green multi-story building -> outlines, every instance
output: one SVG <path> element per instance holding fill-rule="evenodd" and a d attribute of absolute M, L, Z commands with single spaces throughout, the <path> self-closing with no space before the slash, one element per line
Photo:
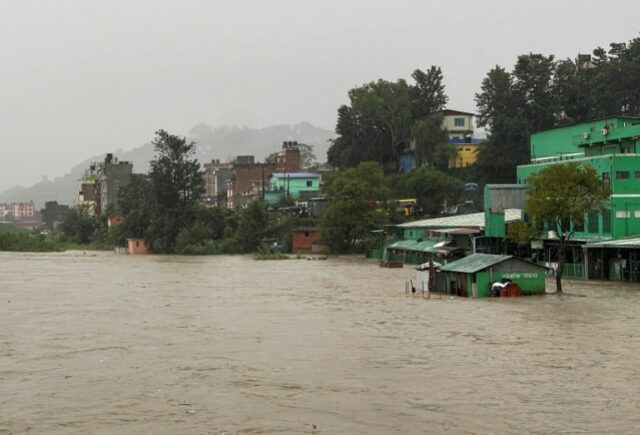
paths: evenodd
<path fill-rule="evenodd" d="M 280 172 L 273 173 L 269 181 L 269 190 L 264 194 L 265 202 L 274 205 L 286 199 L 297 201 L 304 201 L 318 195 L 320 191 L 320 176 L 318 173 L 302 172 L 293 172 L 289 173 Z"/>
<path fill-rule="evenodd" d="M 517 183 L 526 186 L 528 176 L 551 164 L 562 163 L 570 160 L 592 165 L 604 182 L 608 184 L 612 192 L 609 202 L 604 210 L 587 213 L 584 224 L 574 228 L 575 233 L 567 262 L 567 274 L 576 277 L 640 281 L 640 118 L 613 117 L 575 125 L 551 129 L 534 134 L 531 138 L 531 163 L 519 166 L 517 170 Z M 553 232 L 546 232 L 544 237 L 533 244 L 538 261 L 553 263 L 557 260 L 557 239 Z"/>

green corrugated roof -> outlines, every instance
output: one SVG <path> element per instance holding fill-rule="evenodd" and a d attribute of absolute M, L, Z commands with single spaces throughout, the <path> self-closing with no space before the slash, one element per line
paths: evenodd
<path fill-rule="evenodd" d="M 474 273 L 504 261 L 513 257 L 509 255 L 496 255 L 476 253 L 453 262 L 447 264 L 440 267 L 440 270 L 444 271 L 466 273 Z"/>
<path fill-rule="evenodd" d="M 587 248 L 619 248 L 636 249 L 640 248 L 640 238 L 636 237 L 632 237 L 628 238 L 615 239 L 602 241 L 591 242 L 587 244 Z"/>

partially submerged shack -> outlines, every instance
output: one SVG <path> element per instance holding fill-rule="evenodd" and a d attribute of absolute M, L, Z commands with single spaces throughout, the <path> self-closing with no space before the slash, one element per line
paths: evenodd
<path fill-rule="evenodd" d="M 494 255 L 477 253 L 439 267 L 439 272 L 436 277 L 436 291 L 466 297 L 486 297 L 491 296 L 491 287 L 493 283 L 508 280 L 516 284 L 520 287 L 522 295 L 545 294 L 545 267 L 508 255 Z"/>

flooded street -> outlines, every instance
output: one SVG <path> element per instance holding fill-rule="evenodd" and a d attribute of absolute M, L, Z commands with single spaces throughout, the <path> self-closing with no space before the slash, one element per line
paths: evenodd
<path fill-rule="evenodd" d="M 321 261 L 255 261 L 250 257 L 132 257 L 101 253 L 70 252 L 61 254 L 0 253 L 0 433 L 132 433 L 177 434 L 256 433 L 550 433 L 633 433 L 640 429 L 640 285 L 566 281 L 566 295 L 484 300 L 412 297 L 404 294 L 404 280 L 414 276 L 413 268 L 381 269 L 373 262 L 358 258 Z"/>

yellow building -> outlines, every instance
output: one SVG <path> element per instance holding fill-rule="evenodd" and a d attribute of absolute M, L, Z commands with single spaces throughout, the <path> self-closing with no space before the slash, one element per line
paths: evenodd
<path fill-rule="evenodd" d="M 449 142 L 456 152 L 455 156 L 450 159 L 449 168 L 461 168 L 472 165 L 477 159 L 480 141 L 473 138 L 474 128 L 473 117 L 476 116 L 472 113 L 447 109 L 442 112 L 444 117 L 443 124 L 447 131 L 449 136 Z"/>

